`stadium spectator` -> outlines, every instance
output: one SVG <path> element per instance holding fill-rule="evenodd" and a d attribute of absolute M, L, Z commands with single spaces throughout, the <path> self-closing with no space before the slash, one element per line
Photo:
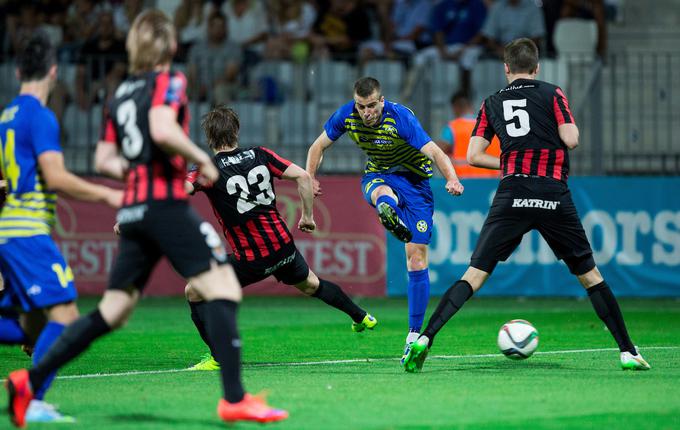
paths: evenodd
<path fill-rule="evenodd" d="M 248 64 L 253 64 L 260 58 L 264 49 L 264 43 L 268 37 L 268 29 L 267 15 L 262 0 L 228 0 L 223 3 L 221 10 L 227 18 L 227 24 L 230 31 L 230 39 L 234 42 L 239 44 L 244 51 L 244 61 Z"/>
<path fill-rule="evenodd" d="M 299 62 L 305 61 L 309 53 L 308 40 L 309 36 L 317 17 L 315 8 L 306 0 L 280 0 L 273 3 L 274 7 L 270 8 L 271 24 L 271 33 L 267 41 L 264 58 L 271 59 L 293 59 Z"/>
<path fill-rule="evenodd" d="M 590 20 L 594 20 L 597 26 L 598 36 L 596 50 L 599 57 L 604 59 L 606 54 L 607 48 L 606 10 L 604 0 L 563 0 L 564 2 L 561 11 L 561 18 L 576 18 Z"/>
<path fill-rule="evenodd" d="M 170 19 L 160 11 L 148 10 L 137 16 L 128 35 L 131 80 L 122 83 L 108 107 L 102 139 L 98 144 L 95 155 L 95 165 L 98 171 L 119 180 L 127 180 L 124 204 L 117 216 L 120 234 L 119 251 L 110 276 L 109 285 L 97 308 L 70 324 L 38 363 L 29 371 L 23 369 L 10 373 L 6 383 L 11 417 L 16 426 L 23 426 L 27 404 L 55 371 L 83 353 L 94 341 L 123 326 L 133 311 L 154 268 L 163 256 L 167 256 L 175 268 L 205 301 L 204 310 L 206 334 L 221 366 L 220 375 L 223 391 L 217 407 L 219 417 L 226 422 L 247 420 L 263 422 L 277 421 L 287 418 L 287 412 L 270 408 L 264 401 L 245 392 L 241 378 L 241 343 L 238 333 L 236 314 L 241 297 L 241 290 L 232 268 L 226 263 L 226 251 L 216 231 L 199 217 L 188 204 L 183 185 L 187 162 L 196 163 L 205 182 L 212 183 L 220 176 L 210 157 L 188 138 L 186 79 L 182 73 L 171 70 L 171 62 L 176 49 L 175 32 Z M 37 273 L 50 273 L 49 267 Z"/>
<path fill-rule="evenodd" d="M 189 52 L 188 61 L 188 74 L 190 97 L 197 100 L 207 100 L 218 103 L 225 103 L 234 99 L 238 85 L 238 78 L 242 57 L 241 47 L 229 39 L 229 30 L 225 16 L 217 9 L 208 17 L 207 35 L 206 39 L 193 45 Z"/>
<path fill-rule="evenodd" d="M 124 38 L 129 30 L 132 23 L 136 17 L 144 9 L 144 0 L 125 0 L 121 3 L 115 5 L 113 9 L 114 19 L 114 25 L 118 33 L 119 37 Z"/>
<path fill-rule="evenodd" d="M 405 244 L 406 264 L 408 272 L 408 315 L 409 329 L 402 359 L 406 357 L 411 345 L 418 337 L 424 317 L 429 297 L 430 281 L 428 269 L 428 247 L 432 234 L 434 204 L 429 179 L 432 175 L 433 162 L 446 179 L 445 190 L 452 195 L 463 194 L 463 188 L 449 159 L 428 136 L 411 110 L 401 105 L 387 101 L 382 94 L 380 84 L 375 78 L 363 77 L 354 83 L 353 100 L 340 107 L 327 121 L 322 132 L 308 150 L 306 170 L 315 178 L 325 151 L 345 133 L 368 155 L 361 186 L 366 202 L 376 209 L 377 215 L 384 228 Z M 321 194 L 319 181 L 314 179 L 315 195 Z"/>
<path fill-rule="evenodd" d="M 189 50 L 192 45 L 205 38 L 208 13 L 205 12 L 209 5 L 204 5 L 204 0 L 182 0 L 181 4 L 177 7 L 174 17 L 174 22 L 178 36 L 178 54 L 179 58 L 183 58 Z"/>
<path fill-rule="evenodd" d="M 7 28 L 10 44 L 10 52 L 14 53 L 18 52 L 25 41 L 39 28 L 42 23 L 38 11 L 37 4 L 30 2 L 23 3 L 18 7 L 16 15 L 12 14 L 6 16 Z"/>
<path fill-rule="evenodd" d="M 529 231 L 537 230 L 547 243 L 557 258 L 563 261 L 585 290 L 596 313 L 618 345 L 620 352 L 620 364 L 623 370 L 650 370 L 649 366 L 630 339 L 618 302 L 594 261 L 593 252 L 567 185 L 570 163 L 568 151 L 573 150 L 579 145 L 579 133 L 564 92 L 559 87 L 536 79 L 539 70 L 539 53 L 536 44 L 530 38 L 519 38 L 504 47 L 504 69 L 508 84 L 503 90 L 491 95 L 484 100 L 469 143 L 468 160 L 475 166 L 501 170 L 503 177 L 499 184 L 467 269 L 461 278 L 446 291 L 419 338 L 413 345 L 404 362 L 406 372 L 419 372 L 438 332 L 486 282 L 500 261 L 506 261 Z M 485 152 L 494 134 L 500 138 L 502 149 L 500 158 Z"/>
<path fill-rule="evenodd" d="M 504 46 L 513 40 L 523 37 L 532 39 L 538 46 L 542 46 L 546 35 L 545 24 L 541 11 L 533 0 L 499 0 L 490 7 L 487 19 L 479 35 L 475 38 L 474 43 L 479 43 L 486 48 L 486 52 L 499 59 L 503 59 Z"/>
<path fill-rule="evenodd" d="M 317 20 L 310 38 L 314 52 L 314 58 L 332 58 L 336 60 L 343 60 L 352 62 L 356 60 L 357 50 L 360 43 L 367 40 L 371 37 L 371 23 L 367 13 L 359 4 L 359 0 L 318 0 L 319 11 Z"/>
<path fill-rule="evenodd" d="M 376 58 L 403 59 L 412 55 L 420 48 L 431 42 L 429 31 L 429 20 L 432 6 L 430 0 L 396 0 L 390 8 L 381 7 L 384 3 L 379 4 L 379 13 L 389 15 L 380 20 L 386 24 L 383 29 L 382 40 L 372 40 L 361 44 L 359 49 L 360 63 Z"/>
<path fill-rule="evenodd" d="M 75 81 L 75 98 L 78 105 L 81 109 L 86 110 L 94 103 L 104 102 L 125 76 L 126 70 L 126 50 L 124 41 L 118 37 L 114 24 L 114 19 L 112 11 L 101 11 L 97 18 L 95 35 L 84 43 L 79 55 Z"/>
<path fill-rule="evenodd" d="M 465 92 L 458 92 L 453 94 L 450 101 L 453 117 L 441 130 L 440 137 L 436 142 L 443 151 L 450 156 L 459 178 L 499 177 L 499 171 L 471 166 L 467 160 L 468 143 L 476 122 L 476 115 L 470 99 Z M 500 155 L 500 145 L 496 136 L 492 141 L 486 152 L 496 157 Z"/>
<path fill-rule="evenodd" d="M 469 72 L 476 63 L 482 49 L 474 43 L 475 38 L 482 26 L 486 18 L 486 7 L 481 0 L 444 0 L 434 7 L 431 14 L 430 29 L 434 34 L 434 45 L 423 49 L 416 53 L 413 59 L 413 66 L 408 73 L 402 94 L 404 101 L 409 99 L 427 64 L 433 61 L 455 61 L 459 63 L 463 71 L 462 78 L 462 88 L 468 91 L 470 78 Z"/>
<path fill-rule="evenodd" d="M 69 61 L 76 61 L 79 52 L 83 44 L 95 35 L 99 14 L 103 9 L 93 0 L 75 0 L 68 9 L 65 21 L 64 34 L 64 40 L 65 44 L 62 48 L 63 54 Z"/>

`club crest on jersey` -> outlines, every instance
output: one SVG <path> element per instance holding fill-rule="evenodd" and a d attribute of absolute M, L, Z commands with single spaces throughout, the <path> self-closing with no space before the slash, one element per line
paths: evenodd
<path fill-rule="evenodd" d="M 428 229 L 428 225 L 426 221 L 424 220 L 419 220 L 416 225 L 417 230 L 422 233 L 425 233 Z"/>
<path fill-rule="evenodd" d="M 538 199 L 513 199 L 513 208 L 535 208 L 551 210 L 555 210 L 560 202 L 558 201 L 553 201 Z"/>
<path fill-rule="evenodd" d="M 393 137 L 397 137 L 398 134 L 396 129 L 394 126 L 390 125 L 383 125 L 383 130 L 388 134 Z"/>

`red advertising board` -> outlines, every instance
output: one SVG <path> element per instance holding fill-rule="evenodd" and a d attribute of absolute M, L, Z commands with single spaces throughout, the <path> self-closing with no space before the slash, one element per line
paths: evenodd
<path fill-rule="evenodd" d="M 386 252 L 384 231 L 378 222 L 374 211 L 362 198 L 359 187 L 360 177 L 322 177 L 323 195 L 315 200 L 315 216 L 317 231 L 312 235 L 300 232 L 297 228 L 300 212 L 299 198 L 295 184 L 287 181 L 277 181 L 276 186 L 278 206 L 294 237 L 298 248 L 317 275 L 337 283 L 351 295 L 385 296 L 385 266 Z M 105 288 L 110 270 L 117 252 L 117 239 L 111 230 L 115 220 L 115 211 L 103 206 L 79 202 L 61 198 L 58 203 L 57 215 L 58 221 L 53 234 L 74 273 L 77 288 L 81 294 L 101 294 Z M 145 291 L 146 295 L 182 295 L 184 283 L 165 260 L 158 265 Z M 296 289 L 277 283 L 273 277 L 245 289 L 246 294 L 297 294 Z M 201 194 L 190 200 L 204 219 L 210 221 L 219 232 L 219 227 L 206 196 Z"/>

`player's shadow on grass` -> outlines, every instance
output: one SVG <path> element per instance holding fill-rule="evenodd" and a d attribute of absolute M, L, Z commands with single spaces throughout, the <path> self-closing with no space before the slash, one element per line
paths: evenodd
<path fill-rule="evenodd" d="M 112 422 L 121 424 L 125 423 L 152 424 L 161 424 L 171 426 L 175 426 L 180 429 L 185 428 L 188 426 L 205 428 L 214 427 L 224 429 L 224 423 L 216 419 L 205 419 L 205 420 L 185 418 L 178 418 L 166 416 L 144 413 L 131 413 L 129 414 L 122 414 L 110 415 L 106 418 Z"/>

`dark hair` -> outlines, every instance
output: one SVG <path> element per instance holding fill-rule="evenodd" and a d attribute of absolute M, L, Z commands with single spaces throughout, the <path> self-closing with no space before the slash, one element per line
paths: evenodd
<path fill-rule="evenodd" d="M 219 19 L 226 23 L 227 23 L 227 19 L 226 15 L 221 12 L 221 10 L 217 9 L 210 13 L 208 17 L 208 21 L 211 21 L 215 19 Z"/>
<path fill-rule="evenodd" d="M 471 103 L 470 98 L 467 92 L 460 90 L 462 91 L 458 91 L 451 96 L 450 100 L 450 104 L 453 105 L 463 104 L 470 105 Z"/>
<path fill-rule="evenodd" d="M 25 40 L 17 58 L 17 66 L 19 70 L 21 82 L 25 82 L 43 79 L 48 74 L 50 67 L 56 64 L 56 51 L 46 33 L 42 31 L 35 31 L 32 35 Z"/>
<path fill-rule="evenodd" d="M 234 110 L 224 105 L 219 105 L 203 116 L 201 126 L 207 137 L 209 147 L 214 150 L 226 149 L 236 147 L 238 142 L 238 136 L 240 127 L 240 123 L 238 115 Z"/>
<path fill-rule="evenodd" d="M 521 73 L 534 73 L 537 69 L 539 53 L 536 45 L 531 39 L 525 38 L 519 38 L 506 45 L 504 49 L 504 61 L 508 66 L 510 73 L 514 74 Z"/>
<path fill-rule="evenodd" d="M 381 87 L 379 81 L 372 77 L 363 77 L 354 82 L 354 93 L 360 97 L 367 97 L 371 95 L 376 90 L 380 96 L 381 91 Z"/>

